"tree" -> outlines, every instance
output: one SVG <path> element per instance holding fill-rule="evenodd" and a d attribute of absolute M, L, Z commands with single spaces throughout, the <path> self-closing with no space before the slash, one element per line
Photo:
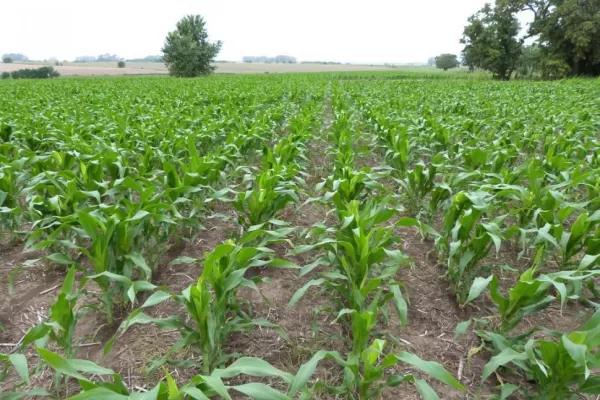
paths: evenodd
<path fill-rule="evenodd" d="M 4 56 L 2 60 L 3 60 L 3 63 L 8 64 L 13 63 L 13 59 L 11 57 L 5 56 Z"/>
<path fill-rule="evenodd" d="M 8 71 L 3 71 L 1 75 L 1 79 L 9 79 L 11 75 Z"/>
<path fill-rule="evenodd" d="M 167 35 L 163 49 L 163 59 L 171 75 L 181 77 L 194 77 L 211 74 L 215 68 L 211 64 L 219 52 L 222 46 L 222 42 L 218 41 L 213 43 L 209 42 L 204 19 L 199 15 L 187 15 L 177 23 L 175 31 L 171 32 Z"/>
<path fill-rule="evenodd" d="M 435 66 L 435 61 L 436 57 L 430 57 L 429 59 L 428 57 L 427 65 L 430 66 Z"/>
<path fill-rule="evenodd" d="M 117 66 L 118 64 L 118 68 L 125 68 L 126 64 L 124 61 L 118 61 Z"/>
<path fill-rule="evenodd" d="M 17 63 L 21 62 L 25 62 L 29 60 L 28 57 L 20 53 L 7 53 L 2 56 L 3 60 L 5 58 L 9 58 L 13 60 L 13 62 L 17 62 Z"/>
<path fill-rule="evenodd" d="M 34 69 L 22 69 L 10 72 L 12 79 L 46 79 L 50 78 L 59 77 L 60 73 L 50 66 L 45 66 L 40 68 Z"/>
<path fill-rule="evenodd" d="M 96 61 L 101 62 L 110 62 L 119 61 L 119 57 L 115 54 L 105 53 L 107 54 L 102 54 L 97 57 L 96 56 Z"/>
<path fill-rule="evenodd" d="M 542 55 L 540 46 L 537 44 L 533 44 L 529 46 L 524 46 L 522 53 L 518 61 L 517 70 L 517 74 L 521 77 L 531 77 L 535 73 L 540 71 L 542 66 Z"/>
<path fill-rule="evenodd" d="M 468 19 L 469 24 L 465 28 L 460 42 L 465 45 L 462 53 L 464 62 L 470 69 L 479 68 L 491 71 L 495 79 L 504 80 L 509 80 L 518 63 L 522 50 L 522 40 L 517 39 L 520 27 L 512 9 L 505 7 L 492 7 L 487 3 L 480 11 Z"/>
<path fill-rule="evenodd" d="M 541 50 L 543 64 L 556 73 L 570 72 L 575 75 L 600 75 L 600 0 L 499 0 L 499 5 L 514 12 L 521 11 L 531 11 L 535 17 L 533 21 L 529 26 L 528 37 L 537 37 Z"/>
<path fill-rule="evenodd" d="M 446 71 L 449 69 L 455 68 L 459 66 L 459 63 L 456 55 L 452 54 L 442 54 L 442 55 L 435 57 L 435 62 L 436 68 L 445 70 Z"/>
<path fill-rule="evenodd" d="M 77 58 L 76 56 L 75 62 L 85 63 L 88 62 L 94 62 L 96 61 L 96 57 L 94 56 L 78 56 Z"/>

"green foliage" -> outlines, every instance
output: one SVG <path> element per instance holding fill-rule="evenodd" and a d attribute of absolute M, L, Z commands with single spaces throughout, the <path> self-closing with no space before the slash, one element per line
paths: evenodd
<path fill-rule="evenodd" d="M 167 356 L 184 346 L 192 344 L 196 346 L 202 356 L 202 368 L 205 374 L 209 374 L 222 365 L 231 357 L 223 353 L 227 339 L 232 333 L 250 330 L 255 326 L 278 328 L 264 319 L 252 319 L 249 315 L 250 310 L 245 308 L 236 295 L 238 290 L 243 287 L 258 290 L 257 284 L 265 281 L 259 277 L 251 279 L 244 278 L 246 273 L 251 267 L 262 266 L 293 267 L 293 264 L 272 257 L 266 247 L 250 247 L 244 245 L 263 236 L 266 232 L 260 229 L 256 229 L 239 239 L 238 244 L 231 239 L 218 246 L 201 260 L 186 258 L 173 260 L 172 264 L 191 263 L 202 261 L 203 269 L 197 283 L 184 290 L 181 295 L 172 295 L 164 291 L 158 291 L 152 294 L 141 307 L 144 308 L 156 305 L 172 298 L 183 305 L 192 324 L 175 318 L 169 321 L 153 319 L 138 311 L 133 313 L 121 326 L 122 331 L 135 324 L 154 323 L 163 327 L 175 326 L 180 330 L 182 338 L 171 350 Z"/>
<path fill-rule="evenodd" d="M 504 80 L 509 80 L 517 65 L 522 52 L 522 44 L 517 38 L 520 29 L 518 21 L 511 11 L 497 7 L 492 8 L 488 3 L 484 8 L 469 18 L 469 24 L 465 27 L 461 41 L 465 46 L 463 50 L 463 61 L 470 69 L 481 68 L 492 72 L 495 79 Z"/>
<path fill-rule="evenodd" d="M 456 55 L 454 54 L 442 54 L 436 57 L 435 58 L 435 62 L 436 68 L 445 70 L 446 71 L 449 69 L 455 68 L 459 66 L 459 63 Z"/>
<path fill-rule="evenodd" d="M 46 66 L 35 69 L 22 69 L 10 72 L 12 79 L 45 79 L 59 77 L 60 73 L 50 66 Z"/>
<path fill-rule="evenodd" d="M 568 73 L 576 75 L 600 75 L 600 46 L 597 39 L 600 29 L 600 20 L 598 16 L 600 9 L 600 4 L 596 1 L 562 0 L 502 0 L 499 4 L 512 12 L 525 11 L 533 14 L 533 21 L 529 26 L 528 37 L 537 37 L 541 48 L 543 62 L 546 66 L 547 75 L 545 77 L 552 79 L 563 76 Z"/>
<path fill-rule="evenodd" d="M 2 60 L 4 64 L 9 64 L 13 63 L 13 59 L 11 57 L 7 56 L 3 56 Z"/>
<path fill-rule="evenodd" d="M 204 20 L 200 15 L 187 15 L 178 22 L 175 31 L 169 33 L 165 39 L 165 43 L 162 49 L 163 55 L 163 60 L 172 76 L 183 77 L 196 77 L 210 74 L 215 70 L 211 64 L 219 53 L 222 45 L 220 41 L 213 43 L 209 42 Z"/>
<path fill-rule="evenodd" d="M 125 61 L 118 61 L 117 66 L 118 64 L 118 68 L 125 68 L 126 64 Z"/>
<path fill-rule="evenodd" d="M 502 239 L 502 233 L 499 226 L 502 218 L 486 221 L 482 220 L 490 209 L 490 197 L 484 192 L 469 193 L 461 192 L 454 196 L 452 203 L 445 215 L 443 223 L 442 235 L 437 241 L 438 248 L 448 260 L 448 270 L 447 274 L 451 282 L 460 304 L 465 303 L 469 289 L 474 281 L 483 271 L 479 262 L 488 255 L 492 247 L 499 251 Z"/>
<path fill-rule="evenodd" d="M 322 277 L 311 281 L 297 291 L 289 305 L 295 304 L 311 286 L 323 286 L 326 290 L 335 292 L 340 296 L 334 300 L 338 311 L 348 309 L 360 312 L 375 309 L 387 310 L 387 303 L 393 300 L 397 312 L 401 321 L 406 321 L 406 304 L 400 289 L 403 285 L 392 278 L 401 266 L 407 264 L 408 260 L 399 250 L 388 250 L 389 246 L 398 242 L 399 238 L 393 235 L 393 227 L 385 227 L 379 226 L 394 216 L 395 211 L 387 207 L 386 201 L 376 202 L 370 199 L 362 206 L 355 200 L 346 204 L 345 209 L 339 211 L 340 226 L 336 229 L 328 229 L 322 226 L 317 226 L 309 233 L 309 237 L 320 237 L 320 241 L 313 245 L 296 246 L 295 253 L 301 253 L 315 249 L 322 249 L 326 252 L 315 262 L 303 268 L 301 275 L 305 275 L 321 264 L 325 263 L 331 265 L 333 271 L 324 273 Z M 407 219 L 401 222 L 417 224 L 414 220 Z M 383 293 L 388 286 L 388 293 Z"/>
<path fill-rule="evenodd" d="M 553 273 L 533 278 L 541 260 L 541 250 L 536 259 L 536 265 L 523 273 L 517 283 L 508 292 L 508 297 L 501 294 L 499 287 L 499 280 L 497 276 L 493 275 L 487 278 L 477 278 L 471 286 L 466 304 L 473 301 L 489 286 L 491 300 L 497 305 L 500 318 L 498 332 L 505 335 L 511 333 L 521 322 L 525 317 L 542 311 L 552 304 L 556 299 L 549 289 L 554 289 L 558 295 L 562 307 L 567 303 L 569 288 L 566 284 L 588 280 L 598 275 L 600 271 L 569 271 Z"/>
<path fill-rule="evenodd" d="M 422 380 L 429 376 L 462 390 L 440 366 L 388 345 L 403 346 L 389 320 L 408 326 L 414 288 L 399 281 L 403 275 L 421 276 L 418 269 L 401 272 L 410 263 L 404 251 L 420 252 L 418 260 L 436 263 L 431 237 L 437 237 L 439 276 L 445 275 L 463 307 L 465 303 L 493 362 L 485 372 L 505 383 L 497 397 L 528 396 L 568 398 L 565 388 L 587 394 L 596 389 L 597 350 L 586 333 L 586 351 L 560 339 L 564 336 L 578 346 L 580 335 L 530 326 L 531 320 L 546 326 L 546 315 L 562 307 L 566 315 L 574 315 L 571 302 L 579 302 L 577 311 L 597 306 L 599 295 L 596 285 L 600 262 L 600 159 L 596 148 L 600 105 L 594 81 L 575 79 L 557 82 L 476 82 L 454 72 L 438 80 L 411 79 L 420 73 L 394 72 L 279 76 L 216 76 L 200 80 L 178 80 L 167 77 L 3 82 L 0 89 L 3 106 L 0 116 L 0 242 L 24 240 L 26 261 L 11 270 L 8 281 L 18 289 L 17 273 L 28 268 L 48 268 L 65 279 L 44 319 L 26 333 L 21 344 L 0 355 L 1 397 L 20 398 L 46 393 L 26 385 L 47 376 L 50 367 L 65 385 L 47 384 L 55 398 L 226 398 L 240 395 L 252 398 L 320 398 L 323 393 L 338 398 L 378 397 L 390 387 L 413 383 L 426 399 L 438 396 Z M 264 328 L 276 331 L 285 340 L 286 334 L 251 311 L 257 289 L 264 289 L 274 268 L 297 268 L 278 257 L 292 247 L 302 265 L 300 284 L 291 304 L 301 300 L 311 288 L 322 289 L 314 300 L 314 313 L 329 313 L 325 323 L 339 324 L 333 347 L 301 353 L 309 360 L 297 371 L 282 372 L 260 359 L 234 354 L 229 346 L 235 333 Z M 101 324 L 122 316 L 125 322 L 118 334 L 134 335 L 148 324 L 180 333 L 181 340 L 135 373 L 153 372 L 148 393 L 134 393 L 117 373 L 74 357 L 81 353 L 77 322 L 90 310 Z M 180 253 L 226 238 L 202 259 L 181 257 L 176 263 L 193 263 L 183 271 L 193 284 L 186 291 L 157 285 L 172 281 L 166 262 Z M 186 380 L 159 367 L 210 371 Z M 296 237 L 286 217 L 301 225 L 314 218 L 323 220 Z M 323 318 L 315 318 L 315 344 L 323 341 Z M 521 355 L 500 366 L 511 350 L 496 358 L 508 346 Z M 103 344 L 108 351 L 122 343 L 115 338 Z M 426 218 L 439 232 L 406 214 Z M 545 352 L 552 347 L 559 356 L 557 362 Z M 286 193 L 297 196 L 288 202 L 279 202 Z M 172 305 L 182 311 L 162 316 Z M 548 374 L 534 370 L 540 361 Z M 457 326 L 458 333 L 466 331 L 468 322 Z M 335 377 L 324 380 L 323 367 Z M 484 293 L 490 300 L 474 303 Z M 591 373 L 587 377 L 581 353 Z"/>
<path fill-rule="evenodd" d="M 558 79 L 566 77 L 569 72 L 571 71 L 571 67 L 564 61 L 559 59 L 543 59 L 541 66 L 542 72 L 542 76 L 546 79 Z"/>
<path fill-rule="evenodd" d="M 560 334 L 549 332 L 550 337 L 546 339 L 530 339 L 513 343 L 506 341 L 503 337 L 489 333 L 482 333 L 483 337 L 490 341 L 497 353 L 484 368 L 482 379 L 486 380 L 502 366 L 512 365 L 525 374 L 528 379 L 534 381 L 536 385 L 536 397 L 553 400 L 558 400 L 574 398 L 579 393 L 596 395 L 600 393 L 598 376 L 592 375 L 592 370 L 597 369 L 600 365 L 597 359 L 597 353 L 600 347 L 600 311 L 597 311 L 590 319 L 576 330 L 567 334 Z"/>
<path fill-rule="evenodd" d="M 3 71 L 1 75 L 1 79 L 9 79 L 11 76 L 10 72 L 6 71 Z"/>
<path fill-rule="evenodd" d="M 542 51 L 540 46 L 536 44 L 531 45 L 523 47 L 523 51 L 518 61 L 517 72 L 519 78 L 532 78 L 536 74 L 541 73 L 542 63 Z"/>
<path fill-rule="evenodd" d="M 239 223 L 246 228 L 264 223 L 274 218 L 277 212 L 281 211 L 290 203 L 299 201 L 297 194 L 298 189 L 292 180 L 297 170 L 291 166 L 287 167 L 277 166 L 273 169 L 268 169 L 261 172 L 258 176 L 254 177 L 250 175 L 245 178 L 248 180 L 254 179 L 252 186 L 249 190 L 239 193 L 233 203 L 234 208 L 240 213 L 238 220 Z"/>

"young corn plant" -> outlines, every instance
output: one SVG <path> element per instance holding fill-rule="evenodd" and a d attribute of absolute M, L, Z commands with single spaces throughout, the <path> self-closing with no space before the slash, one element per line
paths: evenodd
<path fill-rule="evenodd" d="M 78 211 L 76 215 L 63 218 L 63 224 L 55 233 L 62 229 L 67 229 L 76 234 L 76 243 L 51 237 L 35 245 L 33 249 L 40 249 L 53 245 L 60 245 L 64 252 L 50 254 L 47 259 L 68 266 L 75 265 L 77 269 L 86 272 L 85 281 L 93 280 L 101 290 L 101 307 L 106 316 L 108 325 L 113 324 L 115 304 L 124 309 L 127 303 L 135 303 L 137 291 L 153 290 L 155 286 L 150 283 L 153 271 L 142 254 L 143 249 L 141 237 L 145 236 L 148 247 L 154 244 L 144 234 L 149 231 L 144 228 L 146 223 L 153 224 L 153 222 L 143 220 L 155 218 L 160 221 L 162 214 L 151 214 L 145 210 L 131 211 L 129 219 L 125 212 L 116 212 L 111 215 L 101 215 L 98 209 L 90 212 Z M 86 257 L 92 267 L 92 271 L 87 270 L 81 261 L 80 256 Z"/>
<path fill-rule="evenodd" d="M 297 185 L 293 181 L 293 168 L 289 167 L 278 166 L 274 169 L 265 170 L 255 177 L 252 188 L 246 191 L 238 193 L 236 198 L 233 202 L 233 206 L 240 214 L 238 218 L 238 223 L 246 229 L 252 226 L 262 224 L 274 218 L 278 212 L 284 209 L 288 204 L 299 202 Z M 254 177 L 248 177 L 245 179 L 251 179 Z"/>
<path fill-rule="evenodd" d="M 371 340 L 372 332 L 378 320 L 377 316 L 378 312 L 376 304 L 368 311 L 344 310 L 340 313 L 351 314 L 351 319 L 353 342 L 352 349 L 345 360 L 336 355 L 335 359 L 344 369 L 344 379 L 343 384 L 337 387 L 326 386 L 327 390 L 338 395 L 344 395 L 348 398 L 358 400 L 376 398 L 387 388 L 395 387 L 405 382 L 413 383 L 424 399 L 436 399 L 437 395 L 431 386 L 424 380 L 413 375 L 387 375 L 385 371 L 399 364 L 407 364 L 418 369 L 443 383 L 462 391 L 467 389 L 441 365 L 435 362 L 425 361 L 412 353 L 404 352 L 397 354 L 385 353 L 386 341 L 379 339 Z"/>
<path fill-rule="evenodd" d="M 272 147 L 265 146 L 263 149 L 263 169 L 266 170 L 272 169 L 278 166 L 285 166 L 295 162 L 298 157 L 303 157 L 301 153 L 302 149 L 301 149 L 303 137 L 300 135 L 295 135 L 291 135 L 286 137 L 278 142 Z"/>
<path fill-rule="evenodd" d="M 401 291 L 403 284 L 394 279 L 395 274 L 402 265 L 408 265 L 409 259 L 398 250 L 388 249 L 399 242 L 399 238 L 393 234 L 393 226 L 381 226 L 398 212 L 387 207 L 387 200 L 369 200 L 361 206 L 357 200 L 347 203 L 344 210 L 340 211 L 340 226 L 336 228 L 327 228 L 319 226 L 309 233 L 310 237 L 320 237 L 318 244 L 297 246 L 294 250 L 295 255 L 318 248 L 325 253 L 313 263 L 304 267 L 301 272 L 302 277 L 319 265 L 330 264 L 333 271 L 322 273 L 320 278 L 312 280 L 296 292 L 289 303 L 291 307 L 304 295 L 309 288 L 315 286 L 322 287 L 324 291 L 332 291 L 337 294 L 333 299 L 337 310 L 349 309 L 361 312 L 375 305 L 387 316 L 387 304 L 392 301 L 402 323 L 406 324 L 407 306 Z M 399 224 L 417 224 L 413 219 L 402 219 Z"/>
<path fill-rule="evenodd" d="M 577 256 L 582 252 L 588 255 L 596 256 L 599 252 L 600 248 L 598 240 L 600 228 L 600 211 L 597 211 L 590 215 L 586 212 L 580 214 L 568 230 L 561 224 L 552 225 L 548 224 L 537 230 L 529 230 L 529 232 L 537 233 L 535 243 L 541 243 L 558 252 L 557 257 L 558 264 L 561 270 L 567 270 L 576 269 L 580 261 Z"/>
<path fill-rule="evenodd" d="M 460 304 L 464 304 L 469 290 L 475 278 L 482 275 L 482 267 L 478 267 L 479 262 L 488 255 L 493 246 L 498 252 L 501 245 L 503 234 L 500 227 L 504 217 L 499 217 L 488 222 L 482 222 L 482 218 L 491 208 L 489 195 L 484 192 L 459 192 L 454 198 L 444 217 L 442 235 L 437 241 L 437 245 L 443 255 L 447 256 L 448 262 L 448 270 L 447 275 L 451 282 Z"/>
<path fill-rule="evenodd" d="M 546 331 L 548 339 L 530 339 L 512 343 L 498 335 L 489 334 L 488 337 L 493 344 L 497 353 L 483 368 L 482 382 L 486 380 L 493 374 L 499 375 L 499 368 L 512 366 L 529 380 L 535 382 L 535 393 L 529 393 L 527 389 L 510 385 L 511 392 L 521 391 L 531 398 L 540 398 L 552 400 L 562 400 L 578 398 L 582 395 L 590 395 L 595 396 L 600 394 L 600 378 L 592 372 L 600 367 L 598 356 L 600 349 L 600 309 L 585 323 L 576 330 L 567 334 Z"/>
<path fill-rule="evenodd" d="M 542 267 L 544 249 L 540 248 L 538 252 L 533 266 L 522 274 L 518 282 L 508 291 L 507 295 L 502 294 L 499 287 L 499 280 L 496 275 L 492 275 L 487 278 L 476 278 L 470 289 L 466 304 L 476 299 L 489 287 L 490 299 L 496 304 L 499 321 L 495 332 L 505 335 L 510 334 L 522 321 L 526 317 L 541 312 L 556 301 L 558 296 L 562 308 L 571 297 L 568 285 L 583 282 L 599 275 L 600 271 L 563 271 L 549 274 L 545 274 L 535 277 L 538 269 Z"/>
<path fill-rule="evenodd" d="M 394 179 L 400 186 L 401 190 L 400 194 L 402 198 L 406 202 L 409 213 L 416 217 L 423 210 L 426 197 L 433 191 L 436 186 L 435 180 L 437 171 L 436 165 L 432 163 L 427 167 L 422 161 L 415 164 L 413 169 L 407 171 L 403 174 L 405 178 Z M 442 195 L 446 192 L 440 191 L 437 195 Z M 436 198 L 436 205 L 441 199 Z"/>
<path fill-rule="evenodd" d="M 23 210 L 19 200 L 20 189 L 18 183 L 18 177 L 14 169 L 11 165 L 4 165 L 0 167 L 0 234 L 7 232 L 12 242 L 17 238 L 16 234 L 22 219 Z"/>
<path fill-rule="evenodd" d="M 184 290 L 181 295 L 173 295 L 164 291 L 157 291 L 142 305 L 142 309 L 172 299 L 184 305 L 191 323 L 175 318 L 165 320 L 151 319 L 139 310 L 135 311 L 122 325 L 120 329 L 125 330 L 135 324 L 152 322 L 161 327 L 173 327 L 180 330 L 182 338 L 169 352 L 166 357 L 170 357 L 176 351 L 187 345 L 195 345 L 202 356 L 201 368 L 205 374 L 210 374 L 217 368 L 221 367 L 234 356 L 225 352 L 228 337 L 233 333 L 247 331 L 256 326 L 273 328 L 285 338 L 285 333 L 275 325 L 263 319 L 250 317 L 251 311 L 236 295 L 240 288 L 245 287 L 259 291 L 257 284 L 266 281 L 258 276 L 250 279 L 244 276 L 249 269 L 257 266 L 294 267 L 291 263 L 277 259 L 273 259 L 264 247 L 248 247 L 244 245 L 254 240 L 265 231 L 255 230 L 242 237 L 238 243 L 229 240 L 218 246 L 210 253 L 206 254 L 203 260 L 203 271 L 197 283 Z M 201 260 L 183 258 L 173 261 L 173 263 L 195 263 Z M 169 360 L 166 358 L 154 364 L 154 368 Z"/>

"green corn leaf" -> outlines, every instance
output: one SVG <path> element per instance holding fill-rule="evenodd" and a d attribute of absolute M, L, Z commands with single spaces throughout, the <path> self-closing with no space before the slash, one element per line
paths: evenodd
<path fill-rule="evenodd" d="M 600 394 L 600 377 L 598 376 L 590 376 L 578 389 L 581 393 L 592 394 Z"/>
<path fill-rule="evenodd" d="M 408 306 L 406 301 L 402 293 L 399 285 L 395 284 L 390 286 L 390 291 L 392 292 L 394 301 L 394 305 L 399 317 L 402 326 L 407 326 Z"/>
<path fill-rule="evenodd" d="M 127 400 L 131 398 L 129 396 L 117 393 L 107 388 L 101 387 L 97 387 L 97 388 L 87 391 L 81 393 L 74 396 L 68 398 L 68 400 Z"/>
<path fill-rule="evenodd" d="M 474 281 L 470 289 L 468 297 L 465 303 L 465 305 L 472 301 L 480 296 L 482 292 L 486 289 L 494 277 L 493 275 L 486 278 L 477 277 Z"/>
<path fill-rule="evenodd" d="M 457 324 L 455 331 L 455 335 L 454 338 L 457 339 L 462 336 L 464 335 L 471 325 L 472 321 L 473 320 L 467 320 Z"/>
<path fill-rule="evenodd" d="M 161 303 L 173 297 L 172 296 L 171 294 L 163 291 L 158 291 L 154 293 L 144 302 L 144 304 L 140 307 L 143 308 L 150 307 Z"/>
<path fill-rule="evenodd" d="M 150 215 L 150 213 L 146 211 L 142 210 L 138 210 L 134 216 L 124 221 L 127 222 L 132 222 L 139 221 L 145 218 Z"/>
<path fill-rule="evenodd" d="M 487 380 L 491 374 L 495 372 L 498 368 L 514 361 L 523 361 L 527 359 L 527 355 L 524 353 L 518 352 L 509 347 L 507 347 L 494 357 L 484 366 L 482 376 L 482 381 Z"/>
<path fill-rule="evenodd" d="M 303 297 L 307 290 L 314 286 L 319 286 L 325 283 L 325 279 L 319 278 L 320 279 L 315 279 L 310 281 L 297 291 L 296 291 L 288 304 L 288 307 L 292 307 Z"/>
<path fill-rule="evenodd" d="M 181 388 L 180 393 L 188 396 L 191 398 L 198 400 L 210 400 L 210 398 L 205 395 L 200 389 L 193 387 L 183 387 L 185 388 Z"/>
<path fill-rule="evenodd" d="M 154 400 L 159 399 L 159 393 L 164 393 L 167 389 L 164 383 L 160 382 L 162 383 L 157 384 L 153 389 L 146 392 L 134 393 L 129 396 L 129 400 Z M 203 398 L 199 400 L 207 400 Z"/>
<path fill-rule="evenodd" d="M 2 400 L 19 400 L 23 398 L 34 397 L 48 397 L 53 396 L 43 389 L 39 388 L 28 390 L 20 392 L 6 393 L 2 393 Z"/>
<path fill-rule="evenodd" d="M 225 379 L 234 377 L 242 374 L 257 377 L 265 377 L 272 376 L 279 377 L 287 383 L 291 383 L 294 377 L 290 374 L 274 367 L 270 364 L 262 359 L 250 357 L 242 357 L 234 362 L 225 369 L 218 369 L 214 371 L 213 375 Z"/>
<path fill-rule="evenodd" d="M 6 355 L 0 354 L 0 361 L 8 360 L 13 366 L 18 374 L 28 386 L 31 384 L 29 373 L 28 363 L 26 357 L 22 354 L 16 353 L 14 354 Z"/>
<path fill-rule="evenodd" d="M 37 348 L 37 351 L 43 361 L 56 371 L 62 374 L 78 379 L 86 380 L 85 376 L 81 375 L 70 363 L 59 355 L 50 351 L 46 349 L 41 348 Z"/>
<path fill-rule="evenodd" d="M 501 387 L 501 391 L 500 400 L 504 400 L 509 398 L 513 393 L 519 389 L 519 387 L 515 385 L 511 384 L 503 384 Z"/>
<path fill-rule="evenodd" d="M 233 386 L 232 388 L 246 395 L 253 399 L 258 400 L 292 400 L 292 398 L 276 390 L 265 384 L 261 383 L 249 383 L 247 384 Z"/>
<path fill-rule="evenodd" d="M 288 396 L 293 398 L 298 392 L 304 389 L 309 380 L 313 375 L 319 362 L 326 358 L 333 358 L 337 360 L 343 362 L 337 352 L 331 352 L 320 350 L 307 362 L 301 366 L 290 385 L 288 392 Z"/>
<path fill-rule="evenodd" d="M 426 361 L 411 353 L 403 352 L 395 356 L 398 360 L 411 365 L 417 368 L 443 383 L 444 383 L 462 391 L 466 391 L 466 388 L 443 367 L 438 362 Z"/>
<path fill-rule="evenodd" d="M 75 262 L 67 255 L 62 253 L 54 253 L 47 256 L 46 257 L 47 259 L 63 265 L 71 265 Z"/>
<path fill-rule="evenodd" d="M 105 368 L 96 364 L 91 361 L 82 359 L 70 359 L 66 361 L 77 371 L 93 375 L 112 375 L 115 373 L 110 369 Z"/>
<path fill-rule="evenodd" d="M 143 256 L 137 252 L 133 252 L 125 256 L 126 259 L 130 260 L 144 272 L 146 280 L 147 279 L 151 279 L 152 275 L 152 271 L 148 266 Z"/>
<path fill-rule="evenodd" d="M 433 389 L 425 380 L 420 379 L 416 379 L 415 378 L 414 383 L 419 393 L 424 400 L 439 400 L 439 396 L 437 394 Z"/>
<path fill-rule="evenodd" d="M 226 400 L 232 400 L 230 396 L 226 387 L 219 376 L 202 376 L 201 374 L 201 378 L 219 395 Z"/>

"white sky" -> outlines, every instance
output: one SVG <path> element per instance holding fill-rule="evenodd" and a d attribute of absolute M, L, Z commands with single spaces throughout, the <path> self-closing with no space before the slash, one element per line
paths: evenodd
<path fill-rule="evenodd" d="M 301 60 L 335 61 L 359 63 L 395 63 L 426 62 L 428 57 L 447 52 L 458 54 L 462 47 L 458 42 L 468 18 L 485 4 L 487 0 L 294 0 L 195 0 L 107 0 L 97 1 L 73 0 L 2 0 L 0 28 L 0 54 L 11 52 L 23 53 L 31 59 L 57 58 L 71 60 L 77 56 L 113 53 L 125 58 L 133 58 L 159 54 L 167 32 L 172 31 L 178 19 L 186 14 L 201 14 L 205 18 L 211 39 L 223 40 L 224 44 L 218 59 L 238 61 L 245 55 L 251 56 L 284 54 L 294 56 Z"/>

